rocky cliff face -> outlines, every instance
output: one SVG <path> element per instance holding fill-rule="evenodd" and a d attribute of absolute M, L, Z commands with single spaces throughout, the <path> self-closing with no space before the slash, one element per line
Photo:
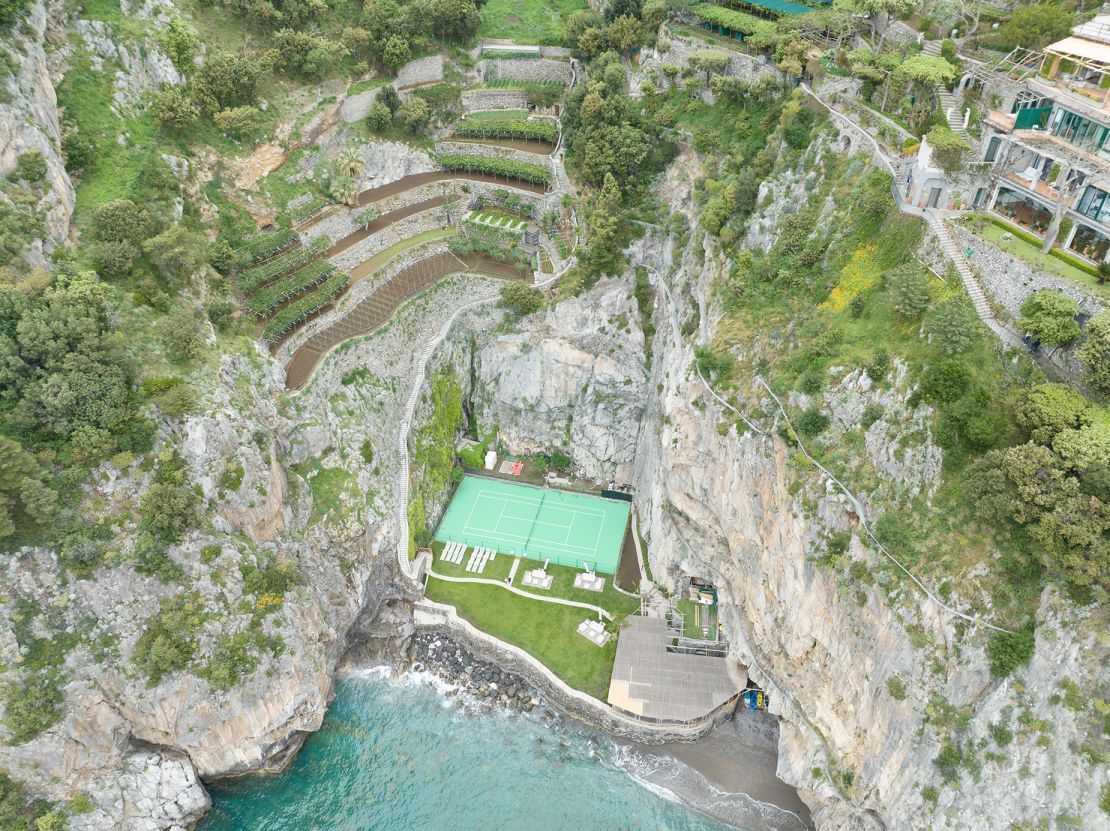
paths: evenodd
<path fill-rule="evenodd" d="M 48 253 L 58 244 L 66 241 L 69 233 L 69 221 L 75 205 L 75 195 L 61 155 L 61 132 L 55 92 L 45 49 L 48 22 L 62 17 L 64 12 L 38 0 L 19 24 L 4 39 L 4 49 L 12 65 L 11 75 L 0 75 L 0 178 L 15 169 L 19 155 L 33 151 L 40 152 L 47 165 L 45 194 L 36 208 L 43 216 L 47 234 L 36 243 L 29 259 L 36 265 L 44 265 L 43 251 Z"/>
<path fill-rule="evenodd" d="M 499 336 L 478 352 L 475 362 L 474 408 L 481 434 L 497 426 L 502 440 L 516 452 L 531 453 L 570 450 L 583 473 L 597 481 L 628 477 L 635 455 L 637 438 L 645 407 L 644 383 L 648 374 L 643 360 L 643 336 L 627 279 L 606 281 L 589 294 L 560 303 L 546 313 L 530 316 L 513 332 Z"/>
<path fill-rule="evenodd" d="M 673 251 L 673 240 L 649 235 L 632 249 L 632 263 L 649 267 L 657 292 L 651 373 L 645 384 L 638 349 L 613 349 L 596 336 L 597 326 L 577 326 L 586 308 L 602 322 L 628 313 L 630 278 L 606 283 L 478 348 L 474 406 L 514 452 L 565 437 L 585 472 L 610 471 L 634 458 L 632 482 L 656 580 L 671 585 L 681 573 L 709 579 L 720 589 L 721 615 L 733 655 L 771 694 L 771 709 L 782 718 L 779 775 L 800 789 L 821 829 L 1023 829 L 1064 815 L 1089 828 L 1098 826 L 1100 774 L 1092 775 L 1086 702 L 1068 707 L 1059 693 L 1062 678 L 1084 690 L 1096 689 L 1106 650 L 1094 622 L 1046 589 L 1039 617 L 1036 654 L 1032 664 L 1001 683 L 990 679 L 983 631 L 959 622 L 891 572 L 858 538 L 856 513 L 830 483 L 812 473 L 776 434 L 770 399 L 748 403 L 766 434 L 753 432 L 711 398 L 692 370 L 693 346 L 713 334 L 712 280 L 722 263 L 695 232 L 686 251 Z M 885 416 L 869 428 L 864 451 L 882 483 L 873 495 L 933 491 L 939 479 L 941 452 L 930 441 L 924 408 L 906 417 Z M 824 409 L 846 425 L 857 425 L 863 407 L 885 395 L 903 400 L 911 390 L 897 366 L 891 390 L 880 394 L 858 373 L 845 372 L 825 395 Z M 955 722 L 965 726 L 963 743 L 975 757 L 958 784 L 945 784 L 935 760 Z M 687 154 L 672 168 L 662 190 L 673 210 L 694 219 L 687 181 L 697 165 Z M 851 532 L 850 569 L 818 564 L 830 532 Z M 767 187 L 774 193 L 798 184 L 789 171 Z M 752 221 L 764 240 L 775 233 L 766 216 Z M 599 384 L 608 392 L 601 416 L 592 403 Z M 926 437 L 909 452 L 904 437 L 915 430 Z M 1014 739 L 997 742 L 997 725 L 1012 731 Z"/>
<path fill-rule="evenodd" d="M 367 433 L 344 434 L 342 416 L 306 435 L 304 415 L 277 405 L 284 388 L 266 364 L 226 356 L 212 385 L 203 391 L 206 412 L 162 425 L 164 439 L 174 438 L 187 470 L 208 504 L 204 523 L 167 552 L 178 575 L 165 581 L 137 570 L 129 549 L 138 529 L 128 515 L 152 476 L 136 465 L 105 464 L 87 494 L 89 517 L 113 514 L 112 554 L 85 580 L 59 571 L 56 551 L 24 550 L 4 560 L 0 661 L 11 667 L 29 659 L 32 636 L 49 638 L 68 649 L 58 675 L 64 718 L 28 742 L 14 744 L 5 728 L 0 733 L 0 766 L 31 785 L 38 794 L 64 802 L 84 792 L 94 809 L 71 818 L 70 829 L 185 829 L 198 820 L 210 803 L 200 780 L 282 765 L 308 733 L 318 728 L 332 694 L 335 667 L 348 647 L 352 631 L 374 620 L 381 607 L 408 595 L 409 589 L 395 581 L 391 527 L 371 509 L 351 522 L 344 511 L 363 503 L 352 489 L 336 494 L 334 478 L 317 454 L 363 441 Z M 187 629 L 192 647 L 188 668 L 172 670 L 153 682 L 135 661 L 142 636 L 167 609 L 185 614 L 167 621 L 166 638 Z M 283 595 L 247 582 L 249 573 L 283 563 L 299 576 Z M 398 329 L 395 349 L 378 348 L 407 366 L 412 352 Z M 381 406 L 392 406 L 398 394 L 395 384 L 380 385 Z M 312 482 L 320 474 L 329 482 L 329 505 L 313 505 L 326 491 Z M 351 390 L 362 406 L 377 407 L 373 391 Z M 324 397 L 333 396 L 338 377 L 322 379 Z M 339 514 L 330 522 L 323 507 L 334 507 Z M 376 418 L 383 431 L 391 432 L 389 419 Z M 233 483 L 223 474 L 228 469 L 239 471 Z M 211 674 L 218 665 L 236 675 Z"/>

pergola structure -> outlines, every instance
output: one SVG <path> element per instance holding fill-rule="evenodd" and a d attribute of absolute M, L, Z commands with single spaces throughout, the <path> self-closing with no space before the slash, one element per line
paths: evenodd
<path fill-rule="evenodd" d="M 1110 15 L 1100 15 L 1074 29 L 1072 35 L 1043 49 L 1041 71 L 1045 72 L 1045 63 L 1048 63 L 1047 79 L 1055 81 L 1064 62 L 1075 68 L 1072 73 L 1080 82 L 1093 73 L 1102 76 L 1110 74 Z M 1085 94 L 1093 98 L 1095 93 L 1101 97 L 1103 107 L 1110 107 L 1110 88 L 1103 90 L 1098 84 L 1086 85 Z"/>

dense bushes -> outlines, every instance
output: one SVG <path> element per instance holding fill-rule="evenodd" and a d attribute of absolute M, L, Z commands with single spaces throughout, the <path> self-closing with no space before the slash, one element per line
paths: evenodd
<path fill-rule="evenodd" d="M 997 632 L 992 634 L 987 647 L 987 653 L 990 661 L 991 675 L 996 678 L 1003 678 L 1009 675 L 1020 666 L 1028 664 L 1035 648 L 1034 624 L 1030 623 L 1027 627 L 1015 633 Z"/>
<path fill-rule="evenodd" d="M 205 620 L 203 604 L 199 597 L 187 595 L 171 600 L 164 600 L 159 613 L 149 620 L 135 647 L 134 662 L 146 677 L 151 687 L 168 675 L 185 669 L 191 661 L 197 649 L 197 638 Z"/>
<path fill-rule="evenodd" d="M 62 718 L 64 697 L 63 680 L 58 672 L 51 670 L 30 671 L 19 677 L 9 677 L 0 693 L 4 706 L 4 725 L 10 731 L 14 744 L 23 744 L 55 724 Z"/>

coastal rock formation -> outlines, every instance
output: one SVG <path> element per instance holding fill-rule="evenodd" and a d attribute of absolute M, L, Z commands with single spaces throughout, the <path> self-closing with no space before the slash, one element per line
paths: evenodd
<path fill-rule="evenodd" d="M 1060 679 L 1090 690 L 1106 653 L 1090 619 L 1047 588 L 1041 602 L 1034 662 L 1002 682 L 990 678 L 985 631 L 943 611 L 862 540 L 854 505 L 828 480 L 799 467 L 794 453 L 775 432 L 755 433 L 713 400 L 692 369 L 694 342 L 682 330 L 713 334 L 711 287 L 718 265 L 711 253 L 671 252 L 669 243 L 657 237 L 634 245 L 632 263 L 650 268 L 657 294 L 650 380 L 643 384 L 638 349 L 618 349 L 596 336 L 596 327 L 567 325 L 588 310 L 599 321 L 629 313 L 626 296 L 611 282 L 522 322 L 517 333 L 501 336 L 478 350 L 475 408 L 514 452 L 541 449 L 530 437 L 557 444 L 564 435 L 584 473 L 595 475 L 636 459 L 630 478 L 656 579 L 669 587 L 683 574 L 709 579 L 720 591 L 722 621 L 735 658 L 770 694 L 771 710 L 782 717 L 779 775 L 799 788 L 821 829 L 956 829 L 1009 827 L 1033 817 L 1082 816 L 1098 811 L 1097 784 L 1083 774 L 1086 716 L 1060 702 Z M 865 451 L 882 485 L 862 498 L 873 518 L 883 505 L 910 493 L 932 494 L 939 480 L 941 452 L 930 442 L 925 408 L 904 417 L 887 413 L 868 428 Z M 1003 753 L 987 752 L 971 786 L 945 785 L 936 760 L 947 740 L 943 726 L 953 718 L 967 719 L 966 741 L 985 750 L 1000 724 L 1016 736 Z M 904 369 L 895 366 L 892 389 L 879 394 L 857 373 L 848 373 L 824 393 L 826 406 L 844 425 L 857 423 L 864 405 L 906 400 Z M 819 563 L 832 532 L 851 534 L 847 571 Z M 751 415 L 773 428 L 775 407 L 769 399 L 750 402 Z M 600 365 L 608 386 L 604 419 L 593 412 Z M 776 192 L 801 185 L 789 170 L 768 187 Z M 1053 782 L 1048 790 L 1028 786 L 1038 780 Z M 680 198 L 670 208 L 687 212 Z"/>

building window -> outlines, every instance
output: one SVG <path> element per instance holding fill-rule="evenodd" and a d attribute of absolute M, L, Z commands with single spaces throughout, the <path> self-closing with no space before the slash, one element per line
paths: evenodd
<path fill-rule="evenodd" d="M 1109 131 L 1099 123 L 1062 109 L 1058 109 L 1052 114 L 1051 123 L 1051 132 L 1055 135 L 1066 140 L 1076 146 L 1095 152 L 1101 149 Z"/>
<path fill-rule="evenodd" d="M 1110 222 L 1110 200 L 1107 193 L 1097 188 L 1088 186 L 1079 202 L 1076 210 L 1083 215 L 1100 222 Z"/>
<path fill-rule="evenodd" d="M 973 208 L 978 208 L 982 205 L 985 192 L 985 188 L 978 188 L 975 195 L 973 203 Z"/>
<path fill-rule="evenodd" d="M 1039 235 L 1043 235 L 1053 218 L 1052 212 L 1040 203 L 1008 188 L 1003 187 L 999 189 L 994 208 L 995 212 L 1004 216 L 1020 226 L 1030 230 Z"/>
<path fill-rule="evenodd" d="M 988 145 L 985 157 L 985 162 L 995 162 L 999 148 L 1001 144 L 1001 138 L 997 137 L 992 137 Z"/>
<path fill-rule="evenodd" d="M 1084 225 L 1077 225 L 1075 233 L 1069 246 L 1070 250 L 1096 263 L 1104 260 L 1110 247 L 1110 241 L 1103 235 Z"/>

